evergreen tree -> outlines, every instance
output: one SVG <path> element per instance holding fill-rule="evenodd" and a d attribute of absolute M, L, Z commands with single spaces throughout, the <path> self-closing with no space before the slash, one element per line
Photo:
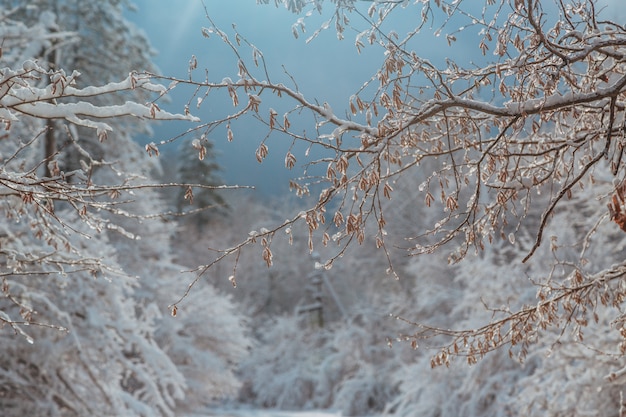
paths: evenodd
<path fill-rule="evenodd" d="M 191 184 L 200 184 L 205 187 L 197 188 L 189 187 L 181 189 L 177 197 L 177 208 L 179 212 L 192 212 L 187 216 L 200 231 L 216 214 L 225 214 L 225 201 L 217 189 L 222 182 L 217 174 L 221 167 L 217 164 L 213 143 L 205 139 L 189 139 L 182 143 L 183 150 L 177 156 L 177 182 Z M 189 147 L 193 148 L 198 153 L 190 152 Z"/>

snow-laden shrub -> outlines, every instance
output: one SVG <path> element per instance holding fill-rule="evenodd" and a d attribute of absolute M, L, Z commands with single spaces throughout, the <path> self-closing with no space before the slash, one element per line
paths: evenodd
<path fill-rule="evenodd" d="M 240 373 L 245 385 L 242 391 L 242 400 L 261 406 L 286 409 L 307 408 L 324 408 L 330 404 L 331 387 L 336 379 L 336 369 L 329 369 L 325 360 L 331 353 L 327 346 L 330 335 L 328 329 L 310 329 L 295 318 L 283 316 L 275 319 L 258 329 L 259 341 L 253 348 L 248 358 L 242 362 Z"/>
<path fill-rule="evenodd" d="M 384 315 L 374 308 L 361 314 L 347 322 L 340 324 L 336 330 L 332 342 L 333 353 L 329 359 L 335 363 L 341 369 L 340 378 L 333 390 L 334 392 L 332 407 L 341 411 L 345 415 L 367 415 L 380 412 L 397 394 L 398 389 L 392 380 L 392 375 L 400 366 L 398 355 L 402 352 L 398 349 L 391 349 L 388 343 L 389 328 L 393 324 L 388 315 Z"/>
<path fill-rule="evenodd" d="M 360 314 L 357 318 L 337 323 L 321 328 L 309 325 L 307 321 L 296 317 L 280 317 L 259 330 L 259 345 L 253 348 L 249 358 L 242 364 L 241 373 L 245 386 L 242 392 L 242 400 L 261 406 L 285 409 L 298 409 L 329 408 L 339 410 L 345 415 L 362 415 L 383 410 L 386 404 L 396 396 L 397 388 L 390 380 L 394 370 L 398 368 L 397 351 L 389 348 L 383 329 L 384 324 L 390 321 L 387 317 L 370 312 L 371 316 Z"/>
<path fill-rule="evenodd" d="M 1 222 L 4 297 L 0 301 L 3 323 L 7 324 L 0 335 L 0 346 L 3 352 L 0 362 L 0 403 L 4 416 L 43 415 L 84 416 L 91 415 L 171 415 L 176 401 L 184 397 L 185 381 L 170 359 L 154 340 L 155 315 L 138 314 L 136 301 L 133 297 L 136 280 L 124 274 L 114 261 L 115 253 L 102 234 L 81 242 L 81 253 L 55 251 L 51 246 L 58 241 L 39 239 L 38 227 L 23 220 L 18 223 L 4 218 L 10 208 L 3 204 Z M 69 236 L 69 244 L 76 245 L 81 233 L 87 233 L 87 227 L 74 219 L 76 234 Z M 149 305 L 141 310 L 150 311 Z M 60 209 L 56 215 L 64 216 Z"/>
<path fill-rule="evenodd" d="M 220 292 L 210 285 L 196 288 L 177 312 L 177 317 L 166 316 L 159 322 L 160 328 L 156 335 L 157 340 L 185 378 L 187 385 L 185 392 L 185 400 L 179 405 L 182 410 L 193 410 L 226 399 L 236 398 L 241 384 L 236 372 L 239 362 L 247 355 L 250 342 L 247 333 L 247 326 L 242 315 L 230 296 Z"/>
<path fill-rule="evenodd" d="M 573 319 L 567 324 L 550 321 L 531 338 L 530 343 L 509 344 L 491 352 L 486 348 L 476 364 L 468 366 L 464 363 L 467 356 L 452 358 L 449 369 L 444 366 L 430 369 L 431 359 L 438 351 L 426 349 L 433 339 L 420 341 L 417 353 L 418 362 L 399 370 L 395 376 L 401 393 L 386 411 L 396 416 L 490 416 L 513 415 L 548 416 L 619 415 L 623 407 L 624 367 L 620 332 L 621 328 L 619 307 L 611 306 L 609 287 L 602 284 L 592 310 L 575 307 L 569 312 L 562 310 L 555 311 Z M 429 266 L 433 258 L 416 258 L 408 269 L 414 273 L 416 288 L 421 284 L 429 296 L 424 298 L 424 291 L 415 292 L 414 321 L 429 324 L 434 323 L 442 329 L 476 329 L 507 312 L 515 312 L 538 304 L 538 287 L 552 291 L 585 285 L 575 281 L 576 275 L 570 272 L 578 270 L 593 282 L 594 272 L 624 256 L 624 235 L 607 222 L 596 222 L 594 213 L 605 208 L 594 199 L 572 199 L 567 208 L 554 214 L 544 233 L 551 238 L 551 244 L 540 250 L 527 262 L 521 262 L 525 252 L 533 243 L 529 233 L 519 230 L 517 241 L 495 243 L 476 256 L 469 256 L 456 266 L 450 279 L 429 280 L 424 271 L 435 270 Z M 450 340 L 441 335 L 434 340 L 444 343 Z M 595 185 L 597 190 L 607 186 L 599 180 Z M 556 263 L 555 267 L 546 272 L 545 264 Z M 511 329 L 506 325 L 502 335 Z"/>

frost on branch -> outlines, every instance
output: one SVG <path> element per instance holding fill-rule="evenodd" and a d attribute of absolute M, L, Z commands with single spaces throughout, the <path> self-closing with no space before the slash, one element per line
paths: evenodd
<path fill-rule="evenodd" d="M 402 246 L 412 255 L 430 255 L 443 250 L 451 263 L 459 263 L 504 244 L 516 248 L 515 261 L 529 266 L 535 256 L 546 260 L 542 276 L 531 281 L 541 289 L 535 303 L 494 308 L 501 321 L 489 319 L 480 332 L 450 331 L 453 342 L 435 358 L 435 365 L 447 364 L 451 356 L 466 354 L 472 364 L 497 347 L 513 344 L 522 351 L 546 329 L 561 326 L 582 329 L 601 283 L 612 288 L 605 308 L 621 298 L 621 288 L 615 283 L 622 270 L 605 257 L 592 263 L 589 254 L 598 249 L 599 230 L 606 232 L 608 202 L 612 219 L 622 226 L 624 192 L 611 184 L 620 184 L 626 174 L 623 158 L 626 111 L 626 29 L 600 12 L 595 1 L 576 2 L 508 1 L 494 0 L 471 6 L 469 2 L 373 2 L 366 13 L 349 14 L 366 28 L 357 34 L 357 48 L 378 48 L 382 56 L 377 70 L 344 104 L 346 110 L 325 104 L 324 97 L 307 97 L 289 75 L 281 83 L 268 70 L 262 54 L 257 54 L 241 34 L 235 33 L 236 43 L 215 26 L 211 31 L 234 51 L 236 78 L 167 81 L 187 82 L 208 95 L 223 91 L 231 100 L 235 109 L 223 117 L 200 126 L 208 133 L 220 125 L 227 126 L 228 140 L 238 140 L 231 127 L 245 118 L 257 121 L 262 130 L 255 157 L 261 162 L 287 135 L 289 142 L 307 145 L 304 152 L 285 151 L 284 165 L 302 164 L 304 171 L 289 183 L 298 196 L 313 196 L 309 206 L 261 234 L 224 249 L 203 271 L 228 258 L 236 263 L 242 247 L 256 244 L 263 260 L 264 246 L 281 229 L 295 230 L 297 222 L 303 224 L 311 252 L 317 244 L 335 249 L 327 264 L 341 258 L 349 246 L 373 242 L 387 255 L 390 273 L 397 273 L 392 262 L 393 245 Z M 421 215 L 414 223 L 390 233 L 394 208 L 411 200 Z M 405 12 L 409 8 L 417 18 L 415 25 L 404 33 L 391 30 L 392 16 Z M 562 213 L 582 205 L 588 217 L 576 224 L 552 224 Z M 445 49 L 449 58 L 427 57 L 422 46 L 426 35 L 428 40 Z M 336 2 L 337 9 L 348 14 L 354 2 Z M 337 25 L 350 26 L 338 12 L 333 18 Z M 579 251 L 560 256 L 566 247 L 576 247 Z M 310 2 L 296 7 L 317 6 L 323 2 Z M 559 312 L 572 308 L 571 319 Z M 476 53 L 464 61 L 467 49 Z M 255 97 L 247 103 L 236 97 Z M 439 335 L 437 327 L 424 332 Z M 605 196 L 616 194 L 610 203 Z M 252 56 L 251 63 L 241 57 Z"/>
<path fill-rule="evenodd" d="M 63 119 L 76 125 L 96 129 L 99 136 L 112 129 L 108 123 L 93 119 L 104 119 L 128 116 L 147 119 L 162 120 L 177 120 L 198 121 L 198 119 L 190 115 L 175 114 L 159 109 L 155 103 L 143 104 L 127 101 L 121 104 L 102 106 L 92 104 L 85 100 L 136 89 L 163 94 L 166 88 L 151 83 L 147 75 L 132 73 L 122 82 L 114 82 L 98 87 L 93 86 L 82 88 L 75 87 L 80 74 L 75 71 L 67 77 L 62 70 L 54 72 L 47 71 L 33 61 L 26 61 L 21 69 L 15 70 L 8 68 L 0 69 L 0 116 L 5 123 L 17 121 L 20 116 L 28 116 L 40 119 Z M 46 84 L 49 78 L 50 82 L 44 87 L 38 87 L 42 82 Z"/>

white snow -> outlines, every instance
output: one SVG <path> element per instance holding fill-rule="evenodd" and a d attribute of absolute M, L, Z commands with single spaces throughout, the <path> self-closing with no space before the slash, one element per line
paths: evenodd
<path fill-rule="evenodd" d="M 206 413 L 198 414 L 189 414 L 184 417 L 339 417 L 342 415 L 338 412 L 326 411 L 284 411 L 274 410 L 252 409 L 245 410 L 221 410 L 207 411 Z"/>

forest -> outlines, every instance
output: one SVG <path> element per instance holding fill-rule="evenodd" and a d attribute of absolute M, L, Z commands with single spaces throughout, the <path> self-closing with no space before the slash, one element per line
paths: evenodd
<path fill-rule="evenodd" d="M 244 7 L 287 9 L 293 18 L 291 34 L 303 49 L 329 34 L 377 62 L 370 75 L 340 103 L 318 95 L 279 62 L 270 62 L 244 27 L 218 25 L 210 15 L 216 1 L 201 1 L 206 23 L 196 31 L 208 48 L 223 50 L 232 72 L 224 78 L 201 66 L 202 49 L 188 59 L 185 76 L 160 72 L 149 37 L 127 15 L 142 12 L 128 0 L 0 0 L 0 382 L 0 409 L 3 416 L 236 416 L 293 415 L 432 417 L 459 416 L 626 416 L 626 312 L 626 161 L 626 11 L 619 0 L 262 0 Z M 254 181 L 232 184 L 222 178 L 224 156 L 216 150 L 218 143 L 244 144 L 258 169 L 279 169 L 289 192 L 268 196 L 252 192 Z M 423 42 L 436 42 L 438 55 L 426 56 Z"/>

